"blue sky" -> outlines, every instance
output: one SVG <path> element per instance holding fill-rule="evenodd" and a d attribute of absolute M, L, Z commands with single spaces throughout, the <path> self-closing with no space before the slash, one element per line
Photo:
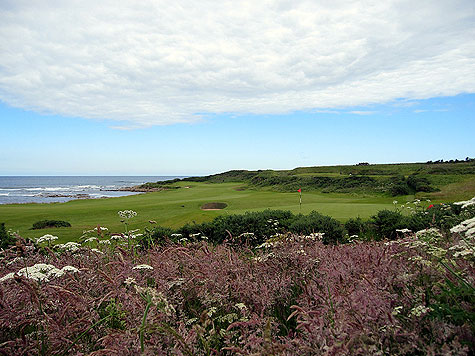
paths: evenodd
<path fill-rule="evenodd" d="M 0 166 L 2 175 L 175 175 L 207 174 L 234 169 L 286 169 L 302 166 L 344 164 L 353 164 L 364 161 L 376 163 L 407 162 L 475 157 L 475 141 L 473 137 L 475 130 L 475 94 L 454 96 L 417 101 L 398 101 L 390 104 L 342 109 L 329 112 L 297 112 L 279 115 L 236 115 L 226 114 L 210 116 L 199 122 L 125 130 L 115 130 L 113 121 L 101 121 L 45 115 L 1 105 L 0 112 L 2 123 Z"/>
<path fill-rule="evenodd" d="M 0 175 L 202 175 L 236 169 L 288 169 L 300 166 L 369 163 L 407 162 L 475 157 L 475 3 L 471 0 L 456 0 L 447 2 L 396 0 L 329 1 L 283 0 L 257 1 L 203 0 L 198 7 L 192 0 L 154 1 L 105 0 L 100 8 L 91 0 L 61 2 L 4 0 L 0 6 Z"/>

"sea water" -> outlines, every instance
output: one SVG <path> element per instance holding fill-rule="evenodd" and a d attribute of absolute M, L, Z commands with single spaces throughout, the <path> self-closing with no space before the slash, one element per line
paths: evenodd
<path fill-rule="evenodd" d="M 0 176 L 0 204 L 23 203 L 40 203 L 63 202 L 76 199 L 117 197 L 137 194 L 141 194 L 136 192 L 118 191 L 118 189 L 135 186 L 148 182 L 154 182 L 184 177 L 178 176 Z"/>

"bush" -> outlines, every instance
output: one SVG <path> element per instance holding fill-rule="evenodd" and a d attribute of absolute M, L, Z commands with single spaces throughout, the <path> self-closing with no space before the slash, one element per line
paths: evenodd
<path fill-rule="evenodd" d="M 232 238 L 232 242 L 245 242 L 238 240 L 238 237 L 249 232 L 253 234 L 245 236 L 245 241 L 253 246 L 256 246 L 264 242 L 269 238 L 277 233 L 289 232 L 299 234 L 309 234 L 313 232 L 324 232 L 324 243 L 334 243 L 343 241 L 343 227 L 338 221 L 327 216 L 322 215 L 314 211 L 307 215 L 293 215 L 290 211 L 276 210 L 266 210 L 258 212 L 247 212 L 244 214 L 222 215 L 217 217 L 212 221 L 199 224 L 186 224 L 175 232 L 181 234 L 183 238 L 192 239 L 192 235 L 200 233 L 200 236 L 205 236 L 213 243 L 221 243 Z"/>
<path fill-rule="evenodd" d="M 351 218 L 346 222 L 344 226 L 349 236 L 356 235 L 360 236 L 362 233 L 364 223 L 362 219 L 360 217 L 356 218 Z"/>
<path fill-rule="evenodd" d="M 146 229 L 145 233 L 142 235 L 138 241 L 139 244 L 142 249 L 146 249 L 150 248 L 155 245 L 163 245 L 166 241 L 170 239 L 172 234 L 173 234 L 173 230 L 169 228 L 161 226 L 157 226 L 152 230 Z"/>
<path fill-rule="evenodd" d="M 400 182 L 392 185 L 391 189 L 390 187 L 390 192 L 392 196 L 409 195 L 411 192 L 408 186 L 405 182 Z"/>
<path fill-rule="evenodd" d="M 9 234 L 6 230 L 5 225 L 4 223 L 0 223 L 0 248 L 3 249 L 7 248 L 12 245 L 15 244 L 15 240 L 13 236 Z"/>
<path fill-rule="evenodd" d="M 40 229 L 58 227 L 71 227 L 71 225 L 69 222 L 60 220 L 42 220 L 34 223 L 32 228 L 33 230 Z"/>
<path fill-rule="evenodd" d="M 380 210 L 376 215 L 372 216 L 371 221 L 375 227 L 377 236 L 374 237 L 378 240 L 384 238 L 395 239 L 397 236 L 396 229 L 401 229 L 407 227 L 407 219 L 400 212 L 396 211 L 384 210 Z"/>
<path fill-rule="evenodd" d="M 407 185 L 415 192 L 431 192 L 436 190 L 436 189 L 430 186 L 430 183 L 428 179 L 414 174 L 410 175 L 407 179 Z"/>
<path fill-rule="evenodd" d="M 322 242 L 326 244 L 331 243 L 343 242 L 344 230 L 341 224 L 336 220 L 328 216 L 325 216 L 313 210 L 309 215 L 304 215 L 300 214 L 295 216 L 289 227 L 289 231 L 298 234 L 305 234 L 307 235 L 314 232 L 321 232 L 325 234 Z"/>

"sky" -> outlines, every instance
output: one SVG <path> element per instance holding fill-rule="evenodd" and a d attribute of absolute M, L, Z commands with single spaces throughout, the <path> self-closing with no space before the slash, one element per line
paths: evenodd
<path fill-rule="evenodd" d="M 422 162 L 429 160 L 475 158 L 475 2 L 471 0 L 435 1 L 347 1 L 343 0 L 299 1 L 157 1 L 55 1 L 0 0 L 0 175 L 204 175 L 235 169 L 289 169 L 301 166 L 371 163 Z"/>

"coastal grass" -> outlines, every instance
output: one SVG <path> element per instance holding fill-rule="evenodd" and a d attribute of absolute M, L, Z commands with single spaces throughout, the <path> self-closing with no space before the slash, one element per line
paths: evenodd
<path fill-rule="evenodd" d="M 154 220 L 160 225 L 173 228 L 177 228 L 187 223 L 210 221 L 216 216 L 224 214 L 239 214 L 248 211 L 261 211 L 267 209 L 276 209 L 289 210 L 294 213 L 307 214 L 313 210 L 332 217 L 343 222 L 350 218 L 359 217 L 365 219 L 383 209 L 393 209 L 393 197 L 378 195 L 364 195 L 336 193 L 303 192 L 301 208 L 298 193 L 280 192 L 264 190 L 242 189 L 241 183 L 217 183 L 179 182 L 180 189 L 175 189 L 117 198 L 78 200 L 62 203 L 36 204 L 20 204 L 0 205 L 0 222 L 5 222 L 7 228 L 17 232 L 24 237 L 38 237 L 48 233 L 59 237 L 58 242 L 75 241 L 82 235 L 83 231 L 91 229 L 98 225 L 107 227 L 111 232 L 123 232 L 123 226 L 117 213 L 120 210 L 130 209 L 136 211 L 139 215 L 130 221 L 130 229 L 152 226 L 148 221 Z M 34 222 L 47 219 L 69 221 L 72 227 L 42 229 L 41 232 L 30 229 Z M 211 202 L 223 202 L 227 204 L 227 208 L 220 210 L 201 210 L 202 205 Z M 414 196 L 398 197 L 399 204 L 414 200 Z M 440 198 L 446 198 L 449 192 Z"/>

